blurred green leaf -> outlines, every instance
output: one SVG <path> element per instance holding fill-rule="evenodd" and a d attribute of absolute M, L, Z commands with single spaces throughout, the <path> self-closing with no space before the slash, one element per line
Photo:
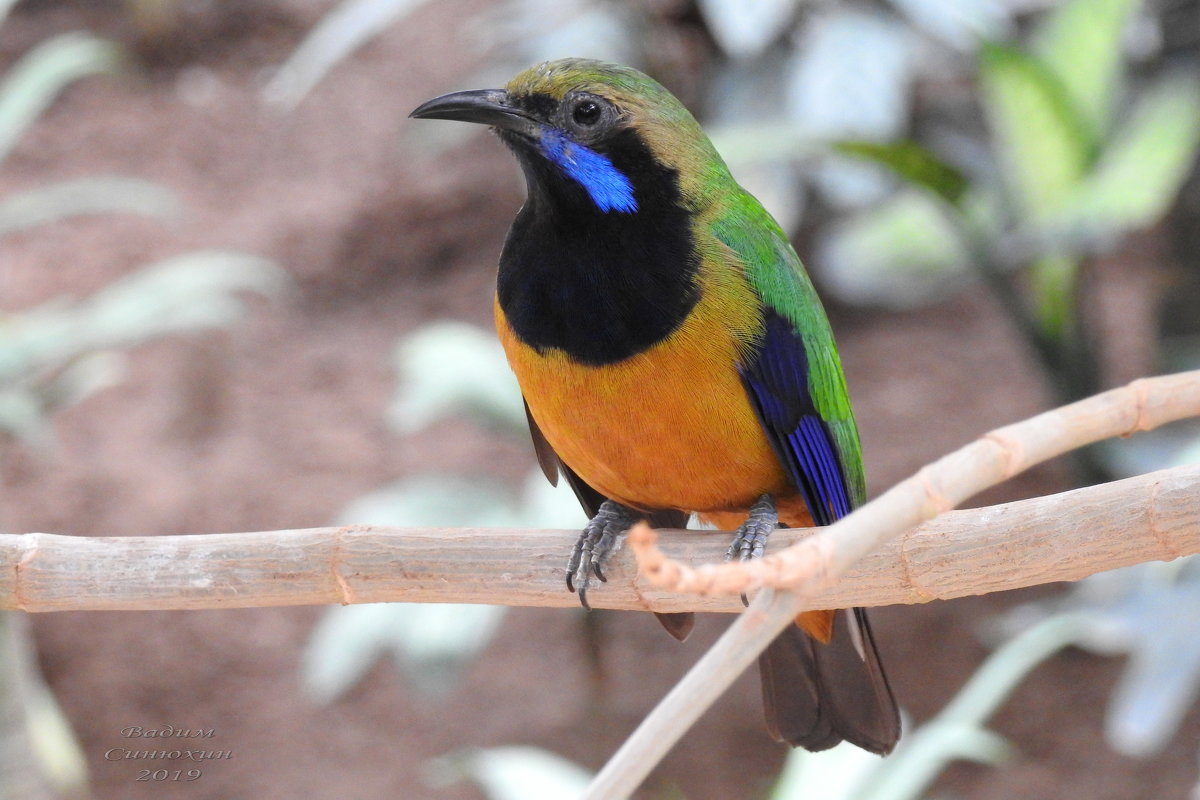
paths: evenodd
<path fill-rule="evenodd" d="M 1042 63 L 1016 49 L 992 43 L 982 47 L 980 57 L 980 79 L 983 105 L 992 131 L 996 153 L 1017 206 L 1029 222 L 1040 224 L 1059 211 L 1084 174 L 1090 155 L 1089 137 L 1062 84 Z"/>
<path fill-rule="evenodd" d="M 1035 314 L 1042 332 L 1056 341 L 1063 341 L 1074 321 L 1076 301 L 1075 292 L 1076 277 L 1081 261 L 1078 257 L 1063 255 L 1046 255 L 1034 259 L 1029 265 L 1030 276 Z"/>
<path fill-rule="evenodd" d="M 943 161 L 928 149 L 909 139 L 888 143 L 879 143 L 868 141 L 842 141 L 833 143 L 834 149 L 844 154 L 877 163 L 887 168 L 909 183 L 932 191 L 952 205 L 957 205 L 968 187 L 967 178 L 957 169 Z"/>
<path fill-rule="evenodd" d="M 488 800 L 565 800 L 582 796 L 592 777 L 587 770 L 552 753 L 538 748 L 515 746 L 466 751 L 446 756 L 429 764 L 427 780 L 432 784 L 443 785 L 457 778 L 469 778 L 483 790 Z"/>
<path fill-rule="evenodd" d="M 753 3 L 747 3 L 742 0 L 699 0 L 698 7 L 713 37 L 724 52 L 735 59 L 747 59 L 759 55 L 780 35 L 791 20 L 798 5 L 798 0 L 759 0 Z"/>
<path fill-rule="evenodd" d="M 547 482 L 538 468 L 528 474 L 521 489 L 516 491 L 510 482 L 478 476 L 424 474 L 402 479 L 357 499 L 337 515 L 336 524 L 488 526 L 492 527 L 559 528 L 580 525 L 586 522 L 577 500 L 564 480 L 555 488 Z"/>
<path fill-rule="evenodd" d="M 302 680 L 306 690 L 319 702 L 329 702 L 357 683 L 381 656 L 393 655 L 403 670 L 407 681 L 422 695 L 438 697 L 449 692 L 490 641 L 506 611 L 503 606 L 452 604 L 381 603 L 332 607 L 322 617 L 307 644 L 302 659 Z"/>
<path fill-rule="evenodd" d="M 1071 0 L 1058 6 L 1042 17 L 1032 37 L 1032 48 L 1037 57 L 1058 79 L 1087 128 L 1090 143 L 1094 146 L 1104 139 L 1114 108 L 1114 101 L 1120 82 L 1122 62 L 1122 33 L 1132 13 L 1139 4 L 1138 0 Z"/>
<path fill-rule="evenodd" d="M 36 664 L 32 664 L 23 676 L 24 691 L 27 708 L 27 721 L 31 745 L 43 771 L 60 797 L 88 798 L 88 759 L 76 736 L 69 719 Z M 12 615 L 17 612 L 9 611 L 3 613 Z"/>
<path fill-rule="evenodd" d="M 767 161 L 804 158 L 818 155 L 825 151 L 824 142 L 798 123 L 785 122 L 742 124 L 714 126 L 709 131 L 712 142 L 724 160 L 735 167 L 740 164 L 755 164 Z"/>
<path fill-rule="evenodd" d="M 102 177 L 67 181 L 9 196 L 0 202 L 0 235 L 25 229 L 75 216 L 108 213 L 127 213 L 152 217 L 167 218 L 175 216 L 179 210 L 175 197 L 167 190 L 156 184 L 136 179 L 116 177 Z"/>
<path fill-rule="evenodd" d="M 779 781 L 770 794 L 770 800 L 798 800 L 818 797 L 824 800 L 917 800 L 951 761 L 962 760 L 997 765 L 1011 755 L 1011 748 L 1003 738 L 983 727 L 986 720 L 1036 666 L 1060 650 L 1083 639 L 1090 627 L 1083 614 L 1058 614 L 1028 627 L 996 650 L 972 676 L 946 707 L 928 722 L 911 731 L 906 721 L 904 734 L 894 752 L 883 760 L 847 744 L 819 753 L 792 751 Z"/>
<path fill-rule="evenodd" d="M 1064 205 L 1060 218 L 1050 224 L 1060 228 L 1108 238 L 1151 224 L 1164 215 L 1190 173 L 1200 146 L 1200 83 L 1191 74 L 1178 74 L 1159 80 L 1143 91 L 1126 122 L 1118 128 L 1110 144 L 1105 148 L 1091 173 L 1076 188 Z"/>
<path fill-rule="evenodd" d="M 897 138 L 902 132 L 908 116 L 907 109 L 915 59 L 915 38 L 910 30 L 898 24 L 893 16 L 877 11 L 846 5 L 835 5 L 825 14 L 814 16 L 804 31 L 802 44 L 794 49 L 788 70 L 785 100 L 787 118 L 811 132 L 826 139 L 851 138 L 886 141 Z"/>
<path fill-rule="evenodd" d="M 338 514 L 335 524 L 499 526 L 510 527 L 516 499 L 514 489 L 505 482 L 478 476 L 424 474 L 402 479 L 357 499 Z"/>
<path fill-rule="evenodd" d="M 0 25 L 3 25 L 4 20 L 6 19 L 9 12 L 16 4 L 17 0 L 0 0 Z"/>
<path fill-rule="evenodd" d="M 1200 622 L 1200 559 L 1192 557 L 1166 562 L 1150 562 L 1094 575 L 1071 585 L 1066 594 L 1009 609 L 995 625 L 1002 630 L 1024 629 L 1040 617 L 1034 628 L 1055 624 L 1058 619 L 1079 627 L 1071 633 L 1072 643 L 1105 656 L 1129 655 L 1109 702 L 1104 731 L 1113 748 L 1127 755 L 1145 757 L 1162 750 L 1200 694 L 1200 641 L 1195 634 Z"/>
<path fill-rule="evenodd" d="M 117 384 L 124 373 L 124 358 L 116 352 L 84 353 L 45 374 L 30 376 L 7 387 L 0 387 L 0 432 L 19 438 L 28 447 L 48 447 L 51 443 L 47 436 L 50 416 L 57 411 L 75 404 L 94 393 Z"/>
<path fill-rule="evenodd" d="M 841 299 L 854 303 L 880 304 L 894 307 L 911 307 L 934 300 L 974 274 L 967 269 L 969 252 L 960 232 L 947 216 L 953 211 L 927 192 L 905 187 L 877 206 L 835 223 L 819 240 L 815 265 L 820 268 L 826 286 Z"/>
<path fill-rule="evenodd" d="M 465 323 L 444 321 L 426 325 L 397 343 L 394 358 L 399 379 L 397 394 L 388 412 L 388 421 L 394 429 L 404 434 L 411 434 L 446 416 L 463 414 L 492 428 L 514 432 L 526 438 L 528 428 L 520 389 L 494 334 Z"/>
<path fill-rule="evenodd" d="M 73 32 L 59 35 L 42 43 L 19 59 L 9 70 L 0 86 L 0 162 L 4 159 L 27 128 L 65 86 L 78 79 L 91 74 L 117 71 L 122 65 L 122 51 L 113 43 L 83 32 Z"/>
<path fill-rule="evenodd" d="M 46 420 L 42 405 L 35 393 L 22 388 L 14 388 L 6 389 L 0 388 L 0 432 L 36 444 L 39 436 L 43 431 Z"/>
<path fill-rule="evenodd" d="M 980 40 L 996 40 L 1006 38 L 1010 35 L 1012 27 L 1010 3 L 999 0 L 896 0 L 891 0 L 891 4 L 904 12 L 914 23 L 943 41 L 961 50 L 973 52 Z"/>
<path fill-rule="evenodd" d="M 982 724 L 956 724 L 931 721 L 912 733 L 910 742 L 901 756 L 899 749 L 886 761 L 881 763 L 873 779 L 865 790 L 853 796 L 853 800 L 917 800 L 942 771 L 956 760 L 994 766 L 1002 763 L 1012 756 L 1012 749 L 1001 736 L 982 727 Z"/>
<path fill-rule="evenodd" d="M 262 90 L 264 100 L 284 110 L 292 109 L 340 62 L 368 41 L 429 0 L 344 0 L 315 26 Z"/>
<path fill-rule="evenodd" d="M 798 748 L 791 751 L 785 761 L 783 769 L 768 795 L 768 800 L 807 800 L 814 797 L 823 800 L 854 800 L 876 772 L 881 762 L 878 756 L 848 743 L 843 742 L 828 750 L 815 753 Z"/>
<path fill-rule="evenodd" d="M 1060 614 L 1046 619 L 1023 630 L 992 653 L 955 697 L 936 717 L 937 721 L 959 724 L 974 724 L 986 719 L 1029 673 L 1035 667 L 1059 651 L 1080 641 L 1088 629 L 1088 621 L 1080 614 Z"/>
<path fill-rule="evenodd" d="M 268 296 L 280 295 L 289 284 L 283 272 L 269 261 L 245 254 L 216 251 L 198 251 L 166 259 L 116 281 L 87 298 L 74 304 L 62 299 L 19 314 L 0 318 L 0 381 L 7 381 L 52 365 L 66 363 L 89 351 L 132 346 L 162 335 L 230 324 L 241 315 L 244 306 L 238 292 L 255 292 Z"/>
<path fill-rule="evenodd" d="M 1064 648 L 1078 642 L 1086 630 L 1086 622 L 1081 615 L 1063 614 L 1041 621 L 1018 634 L 993 652 L 949 703 L 931 720 L 903 738 L 892 757 L 881 762 L 868 787 L 856 800 L 892 800 L 918 797 L 950 761 L 962 759 L 995 764 L 1010 756 L 1011 750 L 1002 738 L 983 727 L 985 721 L 1036 666 Z"/>
<path fill-rule="evenodd" d="M 1195 634 L 1200 627 L 1200 582 L 1194 556 L 1187 571 L 1176 580 L 1165 580 L 1151 590 L 1148 586 L 1124 599 L 1120 605 L 1101 610 L 1100 625 L 1120 627 L 1124 632 L 1129 658 L 1113 692 L 1105 722 L 1106 737 L 1115 750 L 1128 755 L 1146 757 L 1161 751 L 1200 695 L 1200 638 Z"/>

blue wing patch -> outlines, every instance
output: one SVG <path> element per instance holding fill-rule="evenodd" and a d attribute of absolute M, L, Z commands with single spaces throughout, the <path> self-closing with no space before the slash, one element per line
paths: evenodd
<path fill-rule="evenodd" d="M 765 311 L 763 336 L 749 362 L 739 367 L 740 376 L 771 444 L 794 484 L 800 491 L 816 524 L 827 525 L 849 513 L 851 503 L 844 473 L 830 429 L 817 412 L 808 389 L 808 365 L 803 341 L 789 321 L 771 309 Z"/>

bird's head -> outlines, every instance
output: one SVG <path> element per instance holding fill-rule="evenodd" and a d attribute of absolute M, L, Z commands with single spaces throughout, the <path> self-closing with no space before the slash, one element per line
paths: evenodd
<path fill-rule="evenodd" d="M 518 157 L 526 173 L 532 199 L 605 214 L 636 214 L 645 207 L 667 202 L 695 210 L 728 173 L 705 134 L 688 110 L 660 84 L 633 68 L 593 60 L 565 59 L 540 64 L 518 74 L 502 89 L 455 92 L 427 101 L 412 112 L 411 117 L 468 121 L 492 126 Z"/>

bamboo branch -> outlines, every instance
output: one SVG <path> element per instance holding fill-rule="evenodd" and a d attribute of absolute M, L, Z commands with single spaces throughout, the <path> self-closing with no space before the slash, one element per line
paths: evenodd
<path fill-rule="evenodd" d="M 1140 380 L 994 431 L 930 465 L 841 520 L 785 551 L 750 563 L 692 568 L 655 552 L 653 531 L 643 525 L 629 536 L 644 572 L 655 584 L 677 590 L 706 593 L 738 593 L 768 587 L 642 723 L 595 778 L 585 794 L 585 800 L 629 796 L 682 735 L 755 658 L 811 601 L 812 597 L 831 587 L 858 561 L 909 528 L 945 512 L 971 496 L 1035 464 L 1079 447 L 1114 436 L 1127 436 L 1200 413 L 1200 370 Z M 1012 559 L 1024 554 L 1008 549 Z M 1151 532 L 1160 529 L 1151 517 Z"/>
<path fill-rule="evenodd" d="M 81 537 L 36 533 L 0 536 L 0 602 L 0 607 L 27 611 L 191 609 L 400 601 L 504 604 L 518 606 L 578 607 L 578 599 L 565 590 L 563 569 L 578 531 L 497 529 L 407 529 L 353 526 L 272 532 L 143 537 Z M 1096 487 L 985 508 L 951 512 L 906 533 L 865 558 L 834 585 L 808 598 L 813 608 L 922 602 L 1079 578 L 1120 566 L 1200 552 L 1200 464 L 1167 470 Z M 588 598 L 595 607 L 627 610 L 737 612 L 744 610 L 737 597 L 724 595 L 701 597 L 664 591 L 639 574 L 631 549 L 618 550 L 606 570 L 608 583 L 594 587 Z M 657 531 L 665 553 L 691 567 L 720 562 L 729 541 L 725 532 Z M 779 530 L 768 545 L 771 553 L 803 540 L 808 531 Z"/>

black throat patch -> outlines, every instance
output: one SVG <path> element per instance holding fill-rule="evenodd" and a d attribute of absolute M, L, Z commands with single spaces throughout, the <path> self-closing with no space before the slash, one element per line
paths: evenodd
<path fill-rule="evenodd" d="M 502 134 L 525 170 L 529 197 L 511 227 L 499 262 L 498 302 L 518 340 L 538 350 L 561 349 L 577 362 L 597 366 L 618 362 L 644 351 L 669 335 L 680 326 L 700 298 L 696 279 L 698 264 L 689 214 L 682 205 L 676 172 L 657 161 L 635 131 L 627 128 L 614 135 L 604 148 L 605 155 L 632 183 L 637 204 L 636 212 L 601 211 L 582 186 L 540 155 L 531 142 Z"/>

